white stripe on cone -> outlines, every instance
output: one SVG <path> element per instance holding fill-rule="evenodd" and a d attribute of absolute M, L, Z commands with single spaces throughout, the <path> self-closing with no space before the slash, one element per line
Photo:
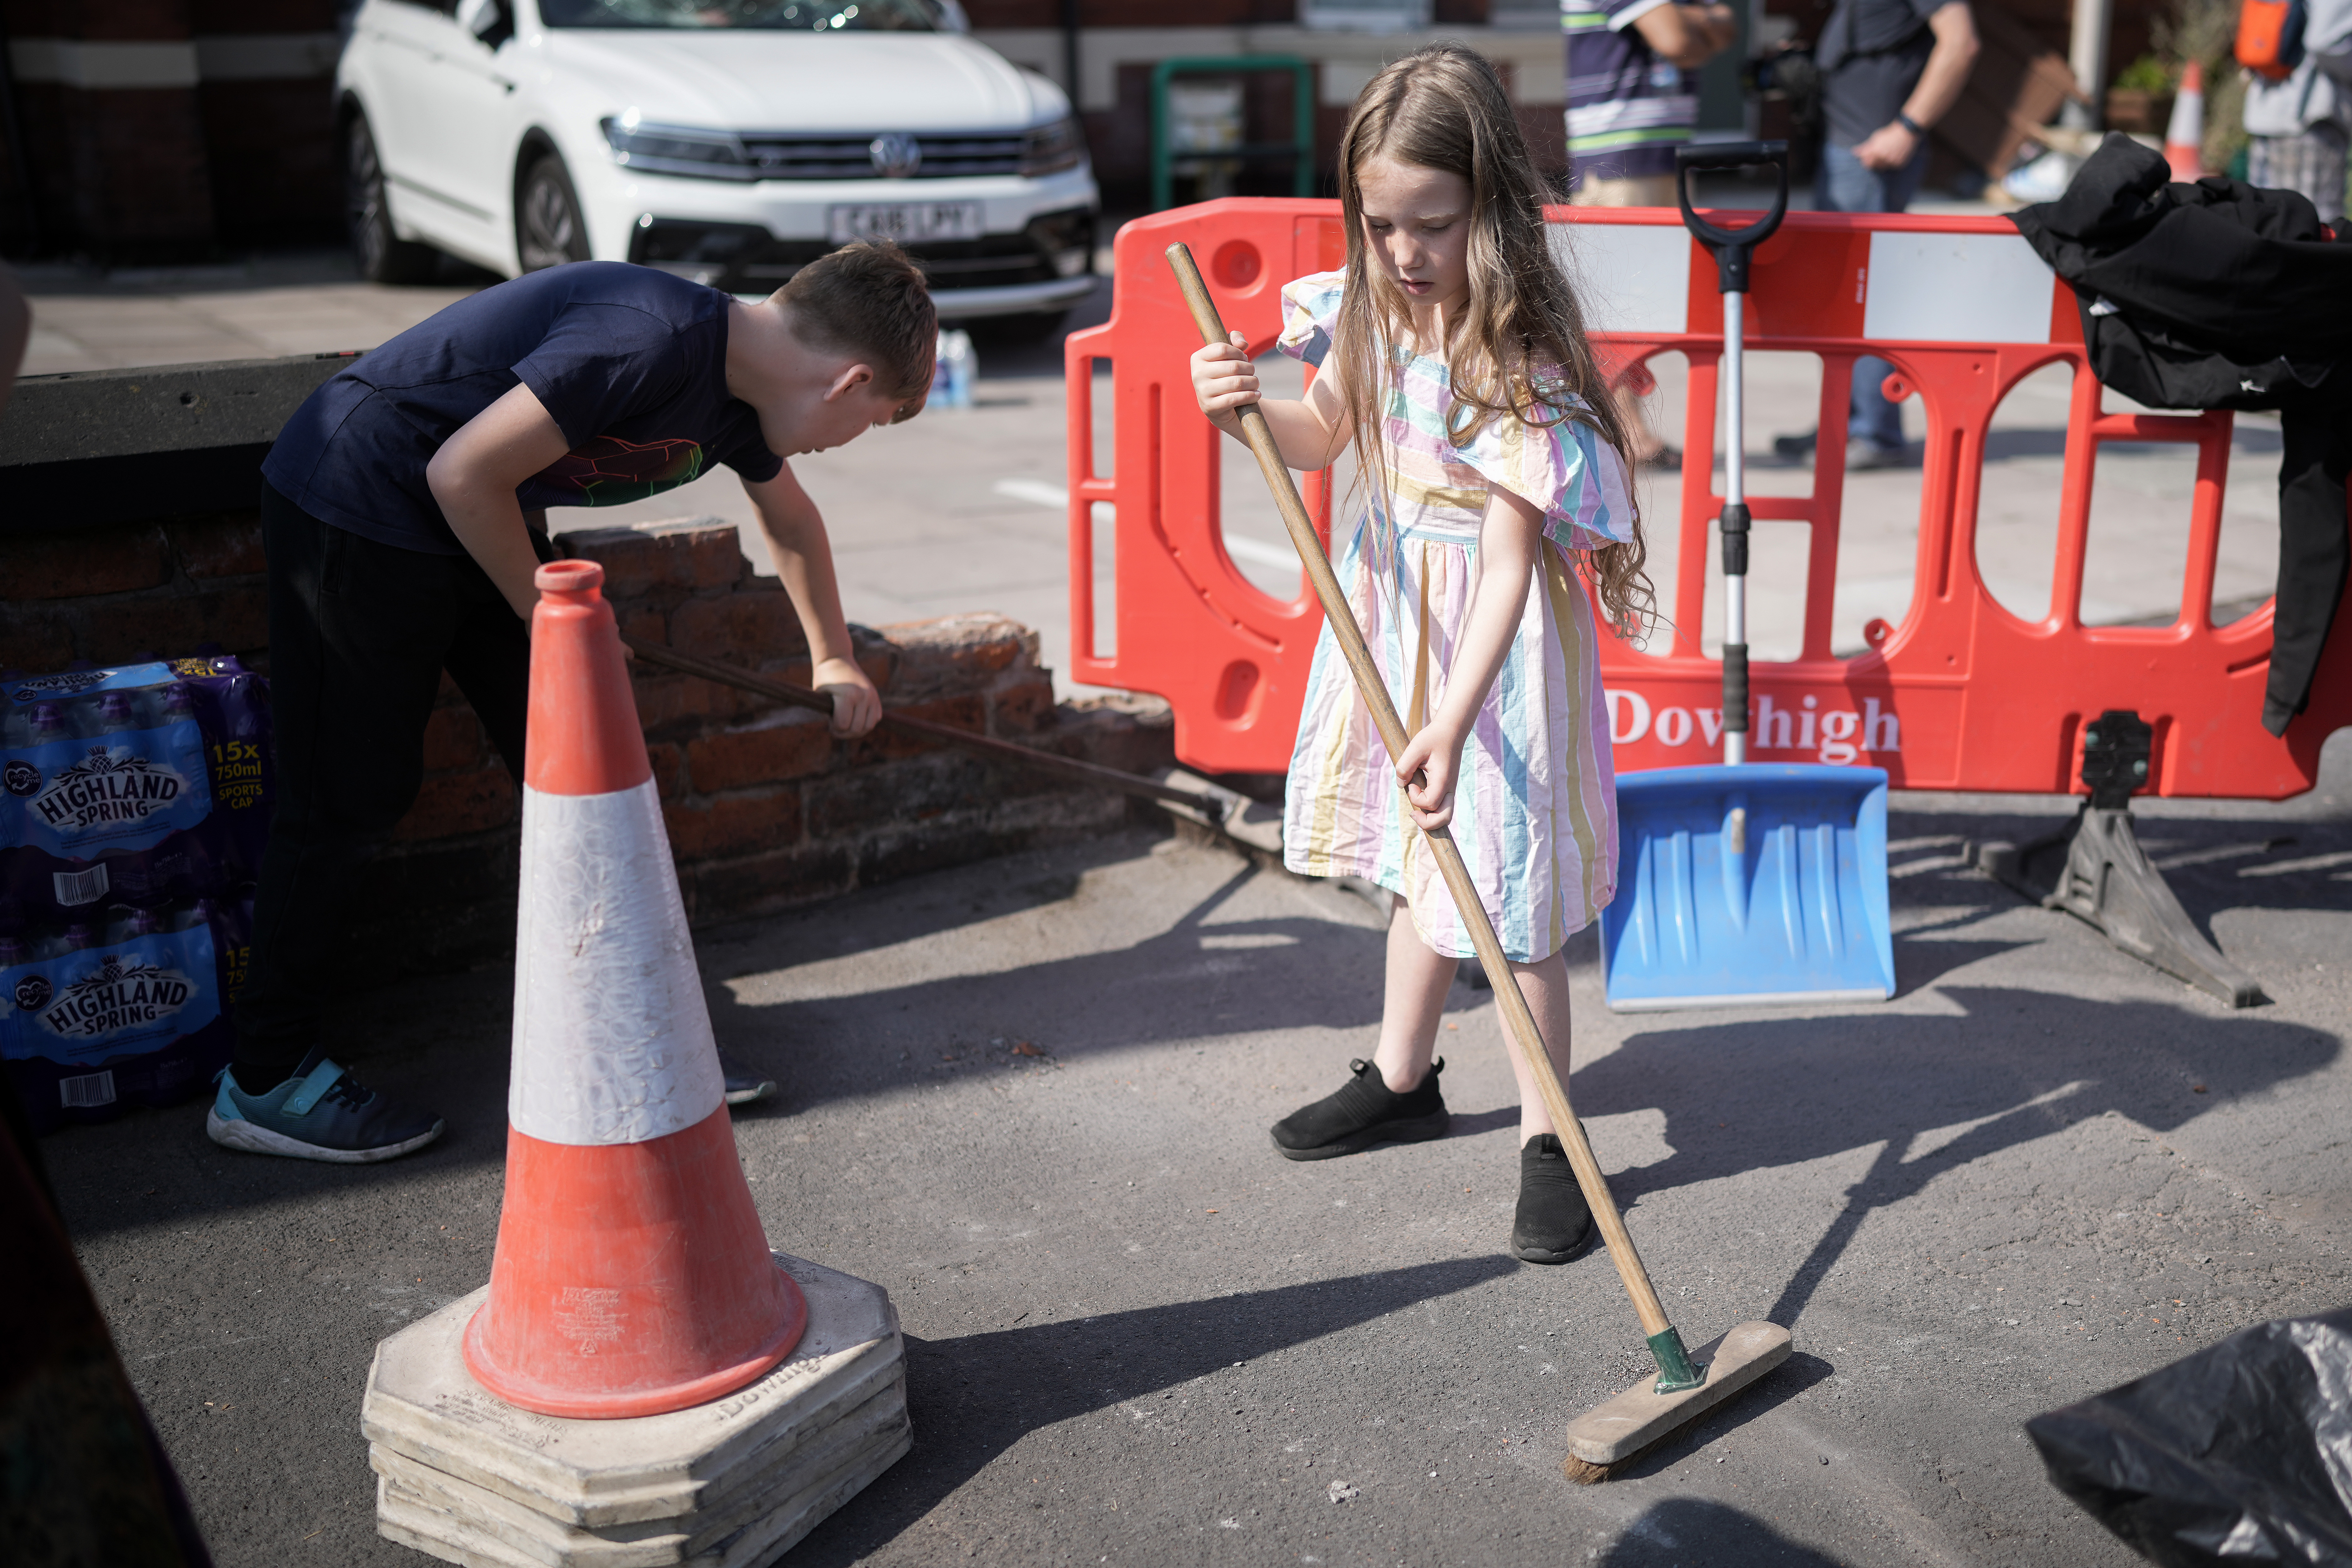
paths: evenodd
<path fill-rule="evenodd" d="M 723 1103 L 723 1081 L 655 785 L 651 779 L 628 791 L 571 796 L 525 788 L 509 1118 L 515 1130 L 545 1142 L 582 1146 L 639 1142 L 677 1132 L 702 1121 Z"/>

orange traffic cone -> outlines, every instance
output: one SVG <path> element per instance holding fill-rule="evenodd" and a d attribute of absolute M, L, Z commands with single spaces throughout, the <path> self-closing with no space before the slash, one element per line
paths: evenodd
<path fill-rule="evenodd" d="M 2192 59 L 2187 63 L 2179 87 L 2168 127 L 2164 150 L 2174 181 L 2191 182 L 2202 177 L 2201 142 L 2204 132 L 2204 112 L 2201 62 Z"/>
<path fill-rule="evenodd" d="M 463 1357 L 478 1382 L 509 1403 L 550 1415 L 594 1418 L 649 1415 L 709 1402 L 756 1380 L 791 1352 L 808 1321 L 801 1291 L 772 1259 L 738 1161 L 715 1046 L 614 615 L 601 595 L 602 567 L 572 560 L 541 566 L 533 620 L 506 1192 L 488 1300 L 466 1328 Z"/>

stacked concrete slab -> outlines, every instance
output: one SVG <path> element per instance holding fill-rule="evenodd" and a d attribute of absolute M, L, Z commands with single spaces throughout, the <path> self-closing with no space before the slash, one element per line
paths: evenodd
<path fill-rule="evenodd" d="M 898 1315 L 882 1288 L 801 1259 L 777 1256 L 806 1297 L 809 1327 L 793 1354 L 761 1380 L 713 1404 L 649 1417 L 582 1421 L 530 1414 L 494 1397 L 472 1380 L 462 1360 L 461 1338 L 487 1288 L 386 1339 L 371 1366 L 362 1420 L 378 1483 L 379 1531 L 386 1538 L 471 1568 L 753 1568 L 778 1557 L 911 1447 Z"/>

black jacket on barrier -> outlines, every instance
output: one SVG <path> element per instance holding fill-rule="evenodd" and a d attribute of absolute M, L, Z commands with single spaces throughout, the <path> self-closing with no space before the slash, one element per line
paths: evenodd
<path fill-rule="evenodd" d="M 2090 366 L 2103 383 L 2145 405 L 2166 408 L 2277 409 L 2284 435 L 2280 482 L 2281 545 L 2273 644 L 2263 722 L 2275 735 L 2307 705 L 2313 676 L 2352 565 L 2352 529 L 2347 529 L 2347 479 L 2352 472 L 2352 244 L 2336 243 L 2305 197 L 2213 175 L 2193 184 L 2173 183 L 2164 157 L 2118 133 L 2104 142 L 2057 201 L 2021 209 L 2012 219 L 2035 251 L 2077 292 Z"/>

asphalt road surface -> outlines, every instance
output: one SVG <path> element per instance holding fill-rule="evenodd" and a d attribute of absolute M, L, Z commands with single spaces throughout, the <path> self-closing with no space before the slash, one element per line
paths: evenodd
<path fill-rule="evenodd" d="M 1559 1472 L 1566 1421 L 1643 1373 L 1641 1335 L 1604 1255 L 1546 1269 L 1507 1257 L 1517 1109 L 1488 996 L 1458 985 L 1443 1036 L 1452 1137 L 1318 1164 L 1276 1159 L 1267 1124 L 1336 1083 L 1374 1040 L 1381 947 L 1370 911 L 1347 895 L 1145 829 L 929 876 L 704 937 L 700 955 L 719 1039 L 784 1081 L 782 1101 L 740 1115 L 737 1140 L 774 1245 L 884 1284 L 904 1315 L 916 1449 L 795 1551 L 793 1563 L 2122 1564 L 2135 1560 L 2051 1488 L 2020 1427 L 2024 1417 L 2136 1376 L 2247 1324 L 2352 1300 L 2343 1020 L 2352 1012 L 2352 746 L 2338 736 L 2323 789 L 2285 806 L 2148 807 L 2142 834 L 2194 913 L 2277 999 L 2235 1015 L 1959 865 L 1963 839 L 2023 836 L 2060 804 L 1900 796 L 1892 832 L 1900 995 L 1886 1005 L 1617 1017 L 1602 1007 L 1591 938 L 1578 939 L 1575 1098 L 1670 1309 L 1694 1343 L 1749 1317 L 1791 1325 L 1798 1353 L 1765 1382 L 1602 1488 L 1574 1488 Z M 510 975 L 493 971 L 373 989 L 362 966 L 335 1038 L 367 1080 L 443 1109 L 450 1133 L 416 1157 L 363 1169 L 228 1154 L 205 1141 L 198 1107 L 138 1114 L 44 1144 L 89 1272 L 223 1565 L 421 1562 L 375 1536 L 359 1395 L 375 1342 L 487 1279 L 499 1210 Z"/>

